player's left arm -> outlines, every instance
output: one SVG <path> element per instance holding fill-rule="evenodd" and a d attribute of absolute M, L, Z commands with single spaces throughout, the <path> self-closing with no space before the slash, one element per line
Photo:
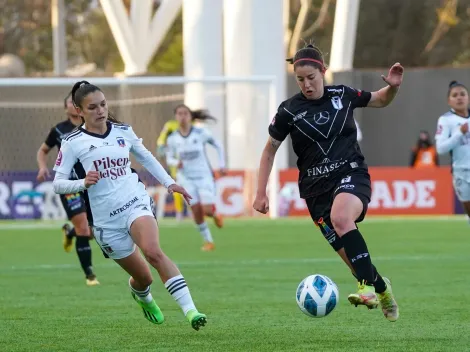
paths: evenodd
<path fill-rule="evenodd" d="M 403 66 L 399 63 L 395 63 L 390 69 L 387 77 L 381 76 L 384 81 L 389 85 L 377 91 L 371 93 L 371 97 L 367 105 L 367 107 L 383 108 L 389 105 L 394 99 L 398 91 L 403 79 L 404 70 Z"/>
<path fill-rule="evenodd" d="M 206 138 L 206 143 L 210 144 L 211 145 L 216 149 L 218 156 L 219 163 L 219 167 L 221 170 L 225 170 L 226 166 L 225 155 L 224 149 L 222 145 L 219 141 L 214 138 L 210 132 L 206 130 L 205 132 Z"/>

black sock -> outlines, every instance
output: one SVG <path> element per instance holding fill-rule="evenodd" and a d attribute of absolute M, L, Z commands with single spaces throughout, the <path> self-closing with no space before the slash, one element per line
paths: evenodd
<path fill-rule="evenodd" d="M 358 229 L 355 229 L 345 234 L 341 237 L 344 247 L 346 254 L 354 269 L 356 273 L 357 277 L 361 282 L 364 281 L 369 285 L 373 284 L 375 280 L 374 270 L 368 250 L 364 239 Z"/>
<path fill-rule="evenodd" d="M 374 274 L 375 282 L 374 280 L 374 285 L 376 293 L 382 293 L 386 290 L 387 286 L 385 282 L 379 273 L 374 265 L 371 266 L 373 266 Z"/>
<path fill-rule="evenodd" d="M 82 268 L 87 278 L 94 278 L 96 277 L 93 272 L 92 265 L 92 256 L 91 247 L 89 242 L 89 238 L 84 236 L 76 236 L 76 251 Z"/>
<path fill-rule="evenodd" d="M 76 237 L 76 232 L 74 227 L 73 226 L 69 232 L 68 232 L 66 236 L 68 237 L 66 238 L 73 239 L 71 238 Z"/>

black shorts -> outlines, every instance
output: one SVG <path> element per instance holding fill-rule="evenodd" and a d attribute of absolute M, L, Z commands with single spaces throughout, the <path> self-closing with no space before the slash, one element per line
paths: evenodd
<path fill-rule="evenodd" d="M 69 220 L 74 216 L 86 212 L 86 208 L 82 192 L 77 192 L 79 193 L 65 194 L 60 195 L 60 198 Z"/>
<path fill-rule="evenodd" d="M 338 240 L 331 221 L 330 214 L 334 199 L 339 193 L 349 193 L 358 197 L 363 202 L 363 211 L 355 222 L 361 222 L 365 217 L 371 197 L 371 184 L 370 175 L 365 171 L 357 171 L 351 173 L 335 183 L 331 191 L 325 193 L 318 196 L 306 199 L 306 203 L 310 214 L 315 223 L 319 228 L 324 236 L 336 251 L 343 247 Z"/>

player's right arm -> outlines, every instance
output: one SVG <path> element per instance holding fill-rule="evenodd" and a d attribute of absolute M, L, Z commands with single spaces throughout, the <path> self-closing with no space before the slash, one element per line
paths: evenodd
<path fill-rule="evenodd" d="M 269 133 L 270 135 L 261 156 L 260 165 L 258 175 L 258 186 L 255 200 L 253 204 L 253 208 L 260 213 L 266 214 L 269 210 L 269 201 L 266 190 L 269 178 L 273 165 L 275 156 L 282 142 L 290 132 L 290 126 L 286 118 L 283 113 L 283 104 L 281 104 L 276 115 L 273 119 L 269 127 Z"/>
<path fill-rule="evenodd" d="M 180 160 L 177 157 L 177 151 L 173 142 L 172 143 L 172 138 L 170 135 L 167 140 L 167 147 L 165 151 L 166 160 L 166 164 L 170 167 L 176 167 L 180 164 Z"/>
<path fill-rule="evenodd" d="M 437 129 L 435 137 L 436 145 L 436 150 L 438 154 L 444 154 L 448 153 L 458 146 L 460 142 L 463 135 L 468 132 L 468 124 L 466 123 L 460 126 L 458 130 L 452 134 L 452 130 L 449 121 L 449 116 L 443 115 L 438 120 Z"/>
<path fill-rule="evenodd" d="M 70 175 L 74 166 L 78 160 L 70 143 L 64 140 L 56 160 L 54 168 L 56 172 L 53 183 L 54 192 L 60 194 L 67 194 L 80 192 L 97 183 L 99 179 L 99 173 L 96 171 L 89 171 L 84 179 L 74 180 L 69 180 Z"/>
<path fill-rule="evenodd" d="M 44 182 L 50 175 L 47 165 L 47 155 L 53 147 L 55 147 L 57 143 L 57 133 L 55 129 L 51 129 L 44 143 L 40 147 L 37 152 L 37 161 L 39 172 L 38 170 L 37 181 Z"/>

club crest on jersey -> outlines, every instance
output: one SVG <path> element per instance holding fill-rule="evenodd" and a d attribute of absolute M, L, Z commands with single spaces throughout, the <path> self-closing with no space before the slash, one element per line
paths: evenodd
<path fill-rule="evenodd" d="M 124 147 L 126 146 L 125 141 L 123 137 L 117 137 L 116 139 L 118 144 L 120 147 Z"/>
<path fill-rule="evenodd" d="M 343 107 L 342 100 L 341 102 L 341 97 L 337 96 L 333 96 L 331 100 L 333 107 L 337 110 L 341 110 Z"/>

